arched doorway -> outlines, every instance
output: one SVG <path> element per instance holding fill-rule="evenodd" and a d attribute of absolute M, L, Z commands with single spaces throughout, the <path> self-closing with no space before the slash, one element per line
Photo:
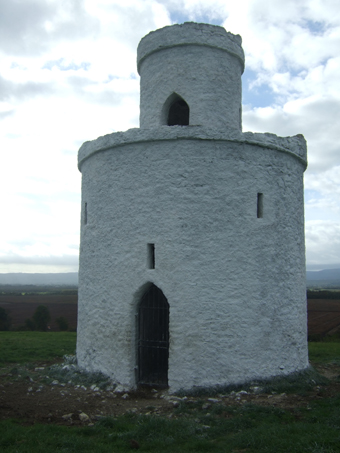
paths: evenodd
<path fill-rule="evenodd" d="M 166 387 L 168 384 L 168 367 L 169 345 L 169 305 L 162 291 L 152 283 L 147 289 L 141 298 L 138 310 L 138 385 L 149 385 Z"/>

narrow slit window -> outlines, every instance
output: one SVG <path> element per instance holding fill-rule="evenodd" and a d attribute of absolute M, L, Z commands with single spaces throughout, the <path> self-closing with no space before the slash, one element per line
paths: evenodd
<path fill-rule="evenodd" d="M 263 218 L 263 193 L 258 193 L 257 196 L 257 218 Z"/>
<path fill-rule="evenodd" d="M 147 255 L 148 263 L 147 261 L 148 267 L 148 269 L 155 269 L 155 244 L 151 243 L 148 243 L 147 246 Z"/>
<path fill-rule="evenodd" d="M 84 223 L 86 226 L 87 222 L 87 202 L 85 202 L 84 207 Z"/>

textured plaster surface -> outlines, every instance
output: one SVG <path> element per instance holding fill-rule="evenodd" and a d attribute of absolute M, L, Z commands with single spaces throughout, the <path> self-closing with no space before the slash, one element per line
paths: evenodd
<path fill-rule="evenodd" d="M 148 284 L 153 283 L 162 290 L 170 306 L 169 386 L 171 391 L 199 386 L 222 385 L 294 372 L 308 367 L 305 273 L 303 174 L 306 167 L 306 145 L 303 136 L 282 138 L 271 134 L 242 133 L 234 127 L 188 126 L 156 126 L 107 135 L 83 145 L 79 152 L 79 167 L 82 173 L 82 217 L 79 284 L 77 357 L 80 365 L 89 370 L 102 371 L 127 388 L 136 386 L 138 304 Z M 155 269 L 148 269 L 147 243 L 155 244 Z M 263 193 L 263 218 L 257 218 L 257 193 Z M 87 207 L 87 223 L 85 223 L 85 203 Z"/>
<path fill-rule="evenodd" d="M 194 126 L 182 127 L 184 126 L 161 126 L 161 127 L 150 129 L 143 129 L 135 128 L 127 131 L 108 134 L 92 141 L 85 142 L 81 147 L 78 154 L 78 162 L 80 171 L 82 162 L 95 153 L 110 149 L 120 145 L 135 143 L 162 141 L 176 141 L 180 139 L 187 140 L 226 141 L 243 144 L 250 144 L 283 152 L 294 155 L 307 167 L 307 152 L 306 141 L 302 135 L 298 135 L 290 137 L 278 137 L 277 135 L 269 133 L 257 133 L 247 132 L 243 133 L 239 131 L 231 129 L 224 129 L 220 130 L 213 128 Z"/>
<path fill-rule="evenodd" d="M 229 127 L 241 130 L 241 77 L 244 67 L 244 56 L 241 44 L 241 38 L 225 31 L 222 27 L 200 24 L 188 23 L 161 29 L 151 33 L 142 39 L 138 47 L 137 59 L 139 72 L 141 76 L 140 121 L 140 128 L 152 128 L 166 123 L 167 119 L 162 109 L 168 98 L 175 93 L 184 99 L 190 107 L 190 124 L 219 128 Z"/>
<path fill-rule="evenodd" d="M 184 387 L 217 385 L 296 371 L 307 367 L 303 194 L 302 177 L 305 165 L 293 155 L 247 143 L 195 140 L 132 143 L 99 152 L 84 161 L 82 166 L 83 182 L 83 204 L 87 203 L 87 225 L 82 226 L 79 301 L 78 360 L 81 365 L 91 369 L 99 369 L 127 387 L 135 386 L 134 369 L 136 365 L 136 321 L 137 305 L 143 289 L 148 282 L 153 282 L 162 290 L 170 305 L 169 385 L 174 391 Z M 147 269 L 147 243 L 155 243 L 156 266 L 154 270 Z M 257 219 L 257 193 L 264 193 L 264 218 Z"/>
<path fill-rule="evenodd" d="M 137 49 L 137 64 L 138 70 L 143 60 L 152 53 L 168 48 L 172 48 L 189 44 L 201 45 L 202 46 L 219 48 L 232 54 L 239 58 L 244 68 L 244 53 L 242 47 L 242 39 L 240 35 L 235 35 L 226 31 L 223 27 L 206 24 L 200 24 L 192 22 L 188 22 L 182 25 L 178 24 L 172 26 L 168 26 L 158 30 L 151 32 L 141 40 Z"/>

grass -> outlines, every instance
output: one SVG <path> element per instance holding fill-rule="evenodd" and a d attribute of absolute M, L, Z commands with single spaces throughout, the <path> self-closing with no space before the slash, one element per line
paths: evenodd
<path fill-rule="evenodd" d="M 76 346 L 76 333 L 72 332 L 0 332 L 0 366 L 9 363 L 23 363 L 41 361 L 49 361 L 67 354 L 74 354 Z"/>
<path fill-rule="evenodd" d="M 66 354 L 74 354 L 76 346 L 76 332 L 24 332 L 0 332 L 0 365 L 7 363 L 22 363 L 38 361 L 51 360 L 57 357 L 61 357 Z M 336 341 L 309 342 L 309 357 L 312 362 L 317 363 L 340 363 L 340 340 Z"/>
<path fill-rule="evenodd" d="M 322 364 L 329 363 L 340 364 L 340 340 L 336 341 L 309 342 L 309 357 L 312 362 Z"/>
<path fill-rule="evenodd" d="M 128 452 L 132 450 L 130 440 L 137 441 L 141 452 L 198 452 L 254 452 L 297 453 L 301 452 L 330 453 L 339 451 L 340 430 L 340 397 L 330 400 L 313 403 L 311 410 L 299 409 L 296 413 L 274 408 L 259 407 L 251 405 L 225 410 L 219 414 L 208 414 L 196 409 L 193 416 L 186 415 L 172 421 L 164 417 L 128 415 L 122 416 L 117 419 L 104 418 L 93 426 L 80 428 L 45 425 L 22 426 L 18 421 L 8 420 L 0 423 L 0 450 L 7 452 L 74 452 L 78 451 L 91 452 Z"/>
<path fill-rule="evenodd" d="M 304 370 L 285 376 L 279 376 L 267 379 L 259 380 L 255 380 L 247 383 L 239 384 L 234 384 L 223 386 L 203 388 L 199 387 L 189 391 L 181 390 L 176 394 L 179 396 L 191 396 L 195 397 L 212 396 L 217 396 L 220 394 L 228 394 L 232 392 L 238 392 L 242 390 L 252 393 L 255 387 L 262 393 L 297 393 L 302 395 L 311 390 L 317 385 L 324 385 L 328 383 L 328 379 L 318 373 L 312 366 Z"/>
<path fill-rule="evenodd" d="M 328 399 L 324 398 L 310 402 L 309 407 L 298 407 L 288 410 L 272 407 L 264 407 L 248 404 L 237 406 L 227 406 L 217 403 L 203 410 L 203 401 L 198 396 L 195 404 L 183 401 L 178 408 L 174 410 L 172 418 L 162 416 L 129 414 L 116 418 L 103 418 L 92 426 L 79 427 L 35 424 L 29 425 L 17 420 L 5 420 L 0 422 L 0 451 L 7 452 L 41 453 L 50 452 L 129 452 L 133 450 L 131 440 L 137 441 L 141 452 L 165 453 L 180 452 L 224 452 L 298 453 L 302 452 L 319 453 L 332 453 L 340 451 L 340 396 Z M 69 332 L 0 332 L 0 366 L 4 363 L 26 363 L 32 361 L 45 361 L 74 352 L 76 335 Z M 340 342 L 309 343 L 310 359 L 316 363 L 340 363 Z"/>

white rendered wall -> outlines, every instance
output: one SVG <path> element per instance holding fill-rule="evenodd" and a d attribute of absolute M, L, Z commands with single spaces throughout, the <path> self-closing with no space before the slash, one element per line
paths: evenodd
<path fill-rule="evenodd" d="M 137 305 L 146 284 L 151 281 L 162 290 L 170 305 L 169 387 L 171 391 L 198 386 L 221 385 L 294 372 L 308 367 L 307 355 L 303 191 L 303 174 L 306 164 L 306 149 L 304 139 L 300 136 L 284 139 L 273 135 L 230 133 L 197 127 L 164 127 L 152 131 L 139 129 L 106 136 L 84 144 L 79 153 L 79 166 L 82 173 L 82 205 L 87 204 L 87 225 L 82 224 L 80 261 L 77 354 L 79 365 L 89 370 L 100 370 L 127 387 L 135 387 Z M 147 243 L 155 243 L 156 266 L 153 270 L 147 268 Z M 263 218 L 257 218 L 257 193 L 263 193 L 264 203 Z"/>
<path fill-rule="evenodd" d="M 199 125 L 218 129 L 233 128 L 241 131 L 241 97 L 242 93 L 241 78 L 244 68 L 244 56 L 241 44 L 241 37 L 227 32 L 221 27 L 203 24 L 188 23 L 164 28 L 150 33 L 142 39 L 138 47 L 137 56 L 138 71 L 141 76 L 140 121 L 140 128 L 153 128 L 166 124 L 167 119 L 163 107 L 169 97 L 175 93 L 184 99 L 190 107 L 190 125 Z"/>

